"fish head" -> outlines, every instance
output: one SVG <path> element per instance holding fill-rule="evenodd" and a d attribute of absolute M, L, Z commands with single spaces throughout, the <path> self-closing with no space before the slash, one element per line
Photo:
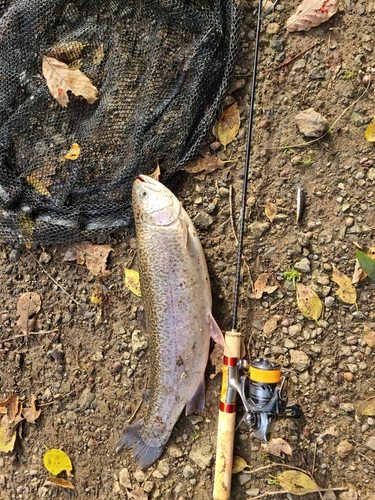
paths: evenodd
<path fill-rule="evenodd" d="M 139 175 L 133 184 L 132 201 L 135 220 L 149 225 L 168 226 L 177 220 L 180 214 L 181 208 L 181 204 L 171 191 L 158 181 L 146 175 Z"/>

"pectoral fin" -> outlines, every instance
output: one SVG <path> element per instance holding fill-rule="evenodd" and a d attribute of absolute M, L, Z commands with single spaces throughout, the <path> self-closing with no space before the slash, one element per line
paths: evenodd
<path fill-rule="evenodd" d="M 205 382 L 204 378 L 203 378 L 200 383 L 192 397 L 189 400 L 186 405 L 186 409 L 185 411 L 186 415 L 190 415 L 196 411 L 202 411 L 204 410 L 205 400 Z"/>
<path fill-rule="evenodd" d="M 226 344 L 224 338 L 223 334 L 220 329 L 216 322 L 211 313 L 209 313 L 207 317 L 210 327 L 210 335 L 213 340 L 217 343 L 225 347 Z"/>

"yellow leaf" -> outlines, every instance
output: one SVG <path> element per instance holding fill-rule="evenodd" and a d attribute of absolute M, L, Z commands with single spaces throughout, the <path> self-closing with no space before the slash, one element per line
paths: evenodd
<path fill-rule="evenodd" d="M 249 467 L 249 466 L 245 460 L 242 457 L 238 456 L 233 456 L 232 474 L 236 474 L 243 471 L 245 468 Z"/>
<path fill-rule="evenodd" d="M 359 420 L 358 416 L 359 417 L 363 415 L 364 416 L 374 416 L 375 414 L 375 396 L 372 396 L 361 402 L 358 406 L 356 410 L 356 419 Z"/>
<path fill-rule="evenodd" d="M 62 43 L 54 47 L 49 53 L 50 56 L 66 63 L 70 63 L 78 59 L 84 47 L 90 45 L 77 41 L 69 41 L 71 42 Z"/>
<path fill-rule="evenodd" d="M 34 222 L 32 218 L 27 214 L 23 212 L 21 212 L 18 219 L 17 226 L 20 232 L 25 243 L 26 248 L 30 248 L 31 246 L 34 229 Z"/>
<path fill-rule="evenodd" d="M 137 271 L 125 268 L 125 275 L 124 282 L 126 287 L 133 293 L 139 297 L 141 297 L 141 292 L 139 278 L 139 274 Z"/>
<path fill-rule="evenodd" d="M 6 433 L 7 435 L 6 429 L 2 426 L 0 426 L 0 452 L 6 452 L 4 453 L 10 452 L 12 451 L 14 447 L 17 434 L 17 430 L 14 431 L 12 435 L 10 440 L 6 440 Z"/>
<path fill-rule="evenodd" d="M 67 91 L 71 91 L 74 95 L 83 97 L 90 104 L 94 103 L 98 97 L 98 91 L 89 78 L 77 68 L 71 68 L 66 64 L 52 57 L 44 56 L 42 60 L 42 73 L 45 78 L 51 94 L 63 107 L 67 107 L 69 103 L 69 99 Z"/>
<path fill-rule="evenodd" d="M 371 330 L 368 326 L 364 325 L 363 334 L 364 339 L 366 343 L 370 348 L 374 348 L 375 346 L 375 331 Z"/>
<path fill-rule="evenodd" d="M 80 154 L 81 150 L 81 149 L 78 143 L 73 143 L 70 149 L 60 160 L 60 161 L 64 161 L 66 159 L 70 160 L 74 160 L 78 158 Z"/>
<path fill-rule="evenodd" d="M 95 54 L 93 60 L 93 64 L 95 65 L 99 65 L 102 61 L 104 58 L 104 45 L 102 44 L 96 49 Z"/>
<path fill-rule="evenodd" d="M 108 308 L 109 304 L 109 295 L 108 290 L 105 286 L 101 284 L 97 284 L 90 298 L 90 301 L 94 304 L 96 304 L 105 309 Z"/>
<path fill-rule="evenodd" d="M 294 470 L 287 470 L 278 475 L 276 479 L 285 490 L 297 496 L 306 494 L 312 491 L 319 491 L 320 488 L 318 486 L 308 475 L 302 472 Z"/>
<path fill-rule="evenodd" d="M 365 134 L 365 138 L 370 142 L 375 142 L 375 116 L 372 121 L 368 126 L 366 129 Z"/>
<path fill-rule="evenodd" d="M 300 283 L 296 283 L 297 304 L 300 310 L 305 317 L 314 319 L 317 323 L 322 311 L 322 303 L 320 299 L 316 293 L 311 289 Z"/>
<path fill-rule="evenodd" d="M 74 485 L 69 481 L 62 478 L 58 478 L 49 476 L 45 479 L 59 486 L 64 488 L 75 489 Z"/>
<path fill-rule="evenodd" d="M 276 204 L 270 202 L 266 204 L 265 210 L 265 214 L 266 216 L 270 221 L 272 223 L 278 211 Z"/>
<path fill-rule="evenodd" d="M 72 471 L 72 464 L 70 459 L 68 455 L 63 451 L 59 449 L 52 448 L 45 453 L 43 459 L 44 464 L 47 470 L 52 474 L 57 475 L 63 471 Z"/>
<path fill-rule="evenodd" d="M 352 284 L 352 280 L 340 271 L 332 264 L 333 269 L 332 280 L 339 285 L 339 289 L 335 292 L 341 300 L 346 303 L 351 304 L 356 304 L 357 298 L 356 289 Z"/>
<path fill-rule="evenodd" d="M 239 130 L 240 124 L 240 115 L 238 109 L 238 105 L 239 104 L 235 103 L 227 109 L 223 114 L 220 119 L 218 123 L 218 137 L 220 142 L 224 147 L 224 151 L 227 145 L 233 141 L 237 134 Z"/>
<path fill-rule="evenodd" d="M 46 187 L 44 181 L 32 175 L 28 175 L 27 177 L 26 175 L 26 179 L 31 186 L 35 188 L 38 192 L 45 196 L 50 197 L 51 197 L 51 194 Z"/>

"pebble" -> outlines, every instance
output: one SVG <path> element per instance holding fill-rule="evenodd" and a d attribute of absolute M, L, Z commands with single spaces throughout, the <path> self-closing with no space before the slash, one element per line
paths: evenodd
<path fill-rule="evenodd" d="M 375 179 L 375 168 L 370 168 L 367 173 L 367 177 L 370 181 L 374 181 Z"/>
<path fill-rule="evenodd" d="M 210 466 L 212 460 L 213 454 L 212 444 L 204 443 L 197 442 L 193 445 L 188 457 L 202 469 L 205 469 Z"/>
<path fill-rule="evenodd" d="M 270 223 L 266 222 L 262 222 L 256 221 L 249 225 L 249 230 L 253 237 L 257 239 L 261 238 L 266 231 L 270 228 Z"/>
<path fill-rule="evenodd" d="M 133 354 L 135 354 L 142 350 L 146 349 L 148 345 L 147 339 L 141 330 L 134 330 L 132 334 L 132 341 L 131 339 L 132 350 Z"/>
<path fill-rule="evenodd" d="M 203 211 L 197 213 L 193 220 L 194 225 L 200 229 L 205 230 L 207 229 L 213 224 L 214 220 L 212 216 L 207 213 Z"/>
<path fill-rule="evenodd" d="M 129 470 L 126 468 L 124 468 L 120 470 L 119 475 L 119 482 L 122 487 L 127 488 L 131 489 L 132 487 L 132 483 L 131 483 Z"/>
<path fill-rule="evenodd" d="M 351 444 L 346 440 L 344 440 L 339 443 L 336 448 L 337 453 L 340 458 L 344 458 L 348 456 L 353 450 L 354 448 L 352 444 Z"/>
<path fill-rule="evenodd" d="M 290 362 L 293 368 L 300 372 L 304 371 L 309 367 L 310 363 L 310 359 L 307 354 L 302 351 L 292 349 L 288 352 L 290 352 Z"/>
<path fill-rule="evenodd" d="M 135 480 L 139 483 L 142 483 L 145 479 L 146 475 L 145 474 L 142 470 L 139 469 L 134 472 L 134 476 Z"/>
<path fill-rule="evenodd" d="M 281 28 L 279 24 L 277 23 L 269 23 L 266 29 L 266 33 L 270 35 L 274 35 L 278 34 Z"/>
<path fill-rule="evenodd" d="M 311 271 L 311 267 L 309 259 L 305 257 L 305 258 L 302 259 L 294 264 L 294 268 L 298 271 L 302 273 L 310 273 Z"/>
<path fill-rule="evenodd" d="M 296 336 L 300 334 L 302 330 L 302 324 L 298 323 L 297 324 L 291 325 L 288 329 L 289 334 L 292 336 Z"/>
<path fill-rule="evenodd" d="M 184 478 L 189 479 L 190 479 L 194 476 L 195 472 L 194 468 L 189 464 L 187 464 L 183 469 L 183 474 Z"/>
<path fill-rule="evenodd" d="M 366 446 L 370 449 L 374 451 L 375 451 L 375 436 L 370 436 L 366 442 Z"/>
<path fill-rule="evenodd" d="M 334 303 L 335 299 L 333 298 L 335 297 L 327 296 L 325 299 L 324 303 L 326 308 L 328 308 L 328 309 L 332 307 Z"/>
<path fill-rule="evenodd" d="M 18 250 L 14 249 L 13 248 L 9 254 L 9 261 L 11 262 L 15 262 L 17 261 L 19 257 L 19 253 Z"/>
<path fill-rule="evenodd" d="M 173 458 L 178 458 L 183 456 L 183 450 L 177 446 L 173 444 L 168 447 L 168 454 Z"/>
<path fill-rule="evenodd" d="M 259 495 L 261 489 L 253 487 L 245 491 L 246 495 L 250 497 L 255 497 Z"/>

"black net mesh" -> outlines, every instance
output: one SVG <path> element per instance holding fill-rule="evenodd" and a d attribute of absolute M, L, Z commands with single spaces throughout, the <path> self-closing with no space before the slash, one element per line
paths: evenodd
<path fill-rule="evenodd" d="M 159 163 L 164 182 L 195 155 L 211 124 L 228 84 L 234 64 L 240 28 L 240 9 L 238 0 L 78 0 L 71 2 L 56 0 L 0 0 L 0 240 L 7 242 L 19 240 L 26 244 L 46 244 L 88 238 L 127 225 L 131 220 L 131 189 L 134 178 L 140 173 L 151 173 Z M 81 70 L 99 90 L 98 99 L 91 105 L 81 96 L 68 92 L 69 104 L 65 108 L 52 96 L 42 75 L 42 56 L 49 56 Z M 75 159 L 63 158 L 74 143 L 80 145 L 80 155 Z"/>

